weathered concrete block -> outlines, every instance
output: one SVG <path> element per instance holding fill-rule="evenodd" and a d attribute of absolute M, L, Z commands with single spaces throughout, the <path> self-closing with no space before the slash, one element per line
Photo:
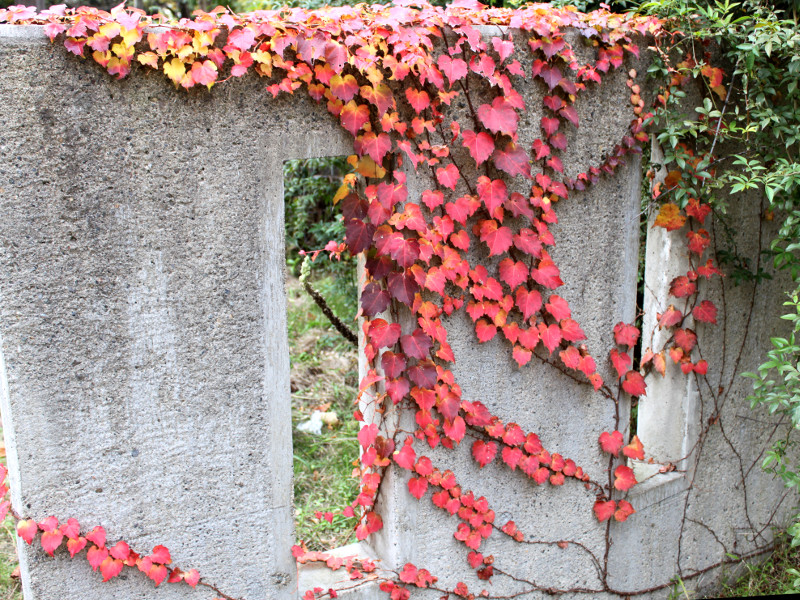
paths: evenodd
<path fill-rule="evenodd" d="M 288 551 L 293 539 L 289 373 L 284 288 L 282 161 L 289 158 L 349 153 L 353 146 L 334 119 L 306 96 L 269 100 L 262 83 L 251 77 L 213 90 L 179 94 L 167 80 L 138 73 L 122 83 L 51 44 L 36 27 L 0 26 L 0 123 L 0 334 L 4 362 L 3 411 L 16 509 L 33 517 L 77 518 L 84 526 L 104 525 L 111 540 L 123 538 L 142 553 L 161 543 L 171 549 L 176 566 L 195 569 L 229 594 L 243 599 L 288 598 L 295 595 L 295 565 Z M 166 584 L 157 589 L 139 572 L 103 585 L 88 563 L 25 548 L 21 560 L 26 599 L 214 597 L 213 592 Z"/>

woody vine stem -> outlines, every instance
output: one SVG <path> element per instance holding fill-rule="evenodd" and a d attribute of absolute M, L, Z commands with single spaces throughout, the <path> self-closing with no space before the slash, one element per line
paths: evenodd
<path fill-rule="evenodd" d="M 370 174 L 365 188 L 352 183 L 342 200 L 347 236 L 325 248 L 332 254 L 364 254 L 366 278 L 360 298 L 365 358 L 370 366 L 359 391 L 360 495 L 340 512 L 359 519 L 355 534 L 361 541 L 384 527 L 375 505 L 388 468 L 406 471 L 408 492 L 419 501 L 429 494 L 433 505 L 459 519 L 453 537 L 464 545 L 466 561 L 482 582 L 505 577 L 521 584 L 520 592 L 503 597 L 459 583 L 452 589 L 437 586 L 437 576 L 410 562 L 395 573 L 368 559 L 345 559 L 294 547 L 297 563 L 322 562 L 332 570 L 345 569 L 356 587 L 373 580 L 394 600 L 407 600 L 414 588 L 430 588 L 445 596 L 510 598 L 534 592 L 639 595 L 671 586 L 670 579 L 649 589 L 619 590 L 609 584 L 610 522 L 624 522 L 636 509 L 624 496 L 638 482 L 626 459 L 645 461 L 644 447 L 636 435 L 629 438 L 621 403 L 646 394 L 644 374 L 679 369 L 713 400 L 714 411 L 700 435 L 691 460 L 701 461 L 705 439 L 718 430 L 736 455 L 719 417 L 732 382 L 711 383 L 694 323 L 716 324 L 718 306 L 700 296 L 707 281 L 722 275 L 714 259 L 717 241 L 711 203 L 699 196 L 674 201 L 668 197 L 683 178 L 706 182 L 705 157 L 693 157 L 684 172 L 671 173 L 654 190 L 669 200 L 660 207 L 654 226 L 685 233 L 691 268 L 671 282 L 672 303 L 658 314 L 656 328 L 669 332 L 663 347 L 648 349 L 634 362 L 640 331 L 633 322 L 615 325 L 613 349 L 586 348 L 584 333 L 567 302 L 555 292 L 563 285 L 560 269 L 551 256 L 559 204 L 615 172 L 649 140 L 645 125 L 652 116 L 643 97 L 640 73 L 626 65 L 647 46 L 665 61 L 671 81 L 655 101 L 655 111 L 667 107 L 672 92 L 693 75 L 728 106 L 723 70 L 707 62 L 673 66 L 668 62 L 675 37 L 658 18 L 595 12 L 587 14 L 543 5 L 491 10 L 472 0 L 459 0 L 442 9 L 420 0 L 381 6 L 256 12 L 238 15 L 221 8 L 175 23 L 121 5 L 110 11 L 59 6 L 39 13 L 23 5 L 0 10 L 0 23 L 44 25 L 45 33 L 78 57 L 90 57 L 118 79 L 148 68 L 163 73 L 177 88 L 212 87 L 242 76 L 263 76 L 272 96 L 303 90 L 326 108 L 353 137 L 359 172 Z M 537 434 L 492 414 L 482 402 L 464 397 L 451 369 L 455 359 L 444 322 L 457 310 L 469 314 L 479 343 L 501 336 L 521 370 L 534 358 L 593 390 L 601 401 L 614 403 L 615 430 L 598 432 L 598 445 L 608 456 L 608 474 L 589 473 L 569 458 L 545 448 Z M 534 486 L 585 486 L 588 510 L 607 528 L 602 556 L 576 540 L 538 540 L 509 520 L 500 524 L 489 500 L 462 487 L 452 471 L 426 457 L 423 446 L 452 448 L 468 442 L 480 468 L 494 461 L 525 474 Z M 210 587 L 221 599 L 234 600 L 212 584 L 214 575 L 175 567 L 165 546 L 143 555 L 121 540 L 111 545 L 102 526 L 87 530 L 72 518 L 62 523 L 54 515 L 39 521 L 13 512 L 19 536 L 31 545 L 36 539 L 51 557 L 64 546 L 73 558 L 81 552 L 105 582 L 134 567 L 155 581 Z M 570 130 L 580 126 L 575 102 L 620 68 L 628 72 L 630 128 L 599 165 L 586 165 L 576 177 L 567 177 L 562 161 Z M 599 585 L 558 589 L 494 567 L 494 557 L 480 552 L 484 539 L 503 535 L 517 543 L 576 548 L 590 557 Z M 530 108 L 514 86 L 526 76 L 543 92 L 540 134 L 528 148 L 519 142 L 519 116 Z M 406 432 L 383 417 L 401 409 L 414 414 L 415 429 Z M 420 197 L 410 196 L 406 178 L 411 174 L 428 182 Z M 676 570 L 685 580 L 730 561 L 685 573 L 679 557 Z M 305 593 L 306 600 L 338 594 L 318 587 Z M 597 365 L 610 359 L 612 378 L 604 380 Z M 575 43 L 588 46 L 592 58 L 583 63 Z M 742 486 L 750 468 L 739 458 Z M 722 113 L 712 136 L 712 155 Z"/>

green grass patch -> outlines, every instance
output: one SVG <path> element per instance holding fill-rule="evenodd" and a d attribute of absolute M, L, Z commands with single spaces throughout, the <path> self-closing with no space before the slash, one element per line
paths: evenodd
<path fill-rule="evenodd" d="M 303 541 L 310 550 L 325 550 L 353 542 L 356 519 L 336 514 L 329 523 L 323 513 L 340 511 L 354 500 L 358 493 L 358 480 L 352 477 L 354 462 L 359 456 L 358 425 L 352 418 L 358 383 L 357 349 L 339 334 L 304 290 L 297 279 L 289 277 L 287 281 L 288 323 L 291 366 L 295 525 L 297 542 Z M 329 275 L 312 281 L 314 285 L 328 301 L 335 313 L 355 330 L 356 299 L 336 277 Z M 329 424 L 323 425 L 319 435 L 297 430 L 298 425 L 311 419 L 316 410 L 328 415 Z"/>
<path fill-rule="evenodd" d="M 11 576 L 18 565 L 15 543 L 16 534 L 14 521 L 12 517 L 8 516 L 0 527 L 0 600 L 22 600 L 21 586 L 18 578 Z"/>
<path fill-rule="evenodd" d="M 8 515 L 0 525 L 0 600 L 22 600 L 21 586 L 18 577 L 11 577 L 18 565 L 16 547 L 17 539 L 14 518 Z M 6 465 L 5 448 L 3 441 L 2 428 L 0 428 L 0 463 Z"/>
<path fill-rule="evenodd" d="M 715 597 L 725 598 L 748 597 L 771 595 L 796 594 L 800 592 L 800 547 L 792 547 L 785 533 L 776 535 L 775 551 L 767 560 L 757 564 L 741 563 L 744 571 L 739 577 L 729 581 L 724 581 L 722 589 Z"/>

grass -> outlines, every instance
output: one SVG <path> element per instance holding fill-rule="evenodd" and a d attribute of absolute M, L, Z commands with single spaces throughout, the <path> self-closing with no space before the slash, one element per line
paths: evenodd
<path fill-rule="evenodd" d="M 747 597 L 770 595 L 795 594 L 800 593 L 800 547 L 792 547 L 786 534 L 777 534 L 776 539 L 775 550 L 771 556 L 763 562 L 758 564 L 743 563 L 744 573 L 733 581 L 724 582 L 721 590 L 715 597 L 724 598 Z"/>
<path fill-rule="evenodd" d="M 0 527 L 0 600 L 22 600 L 21 586 L 18 577 L 11 577 L 17 567 L 17 556 L 15 546 L 15 527 L 13 518 L 7 517 Z"/>
<path fill-rule="evenodd" d="M 800 593 L 800 546 L 792 548 L 790 539 L 785 532 L 776 532 L 775 537 L 775 547 L 773 553 L 761 562 L 750 562 L 742 561 L 727 565 L 728 575 L 723 571 L 720 589 L 705 598 L 734 598 L 771 596 L 791 594 L 796 595 Z M 693 600 L 699 597 L 693 590 L 690 584 L 676 577 L 669 598 L 671 600 Z M 731 576 L 729 571 L 734 571 L 737 575 Z"/>
<path fill-rule="evenodd" d="M 22 600 L 22 593 L 18 577 L 13 576 L 18 564 L 16 549 L 16 539 L 15 524 L 13 519 L 9 514 L 0 526 L 0 600 Z M 6 461 L 4 444 L 2 440 L 2 430 L 0 427 L 0 463 L 5 465 Z"/>
<path fill-rule="evenodd" d="M 304 542 L 309 550 L 325 550 L 354 542 L 355 519 L 335 514 L 331 523 L 324 519 L 324 512 L 338 512 L 353 501 L 358 493 L 358 480 L 351 475 L 360 451 L 357 439 L 358 425 L 352 418 L 358 383 L 357 350 L 339 335 L 296 279 L 287 278 L 288 322 L 291 361 L 295 523 L 297 540 Z M 335 313 L 351 324 L 355 313 L 355 298 L 349 298 L 336 281 L 328 276 L 313 283 L 328 300 Z M 323 426 L 320 435 L 297 430 L 298 424 L 308 421 L 316 410 L 329 414 L 331 424 Z"/>

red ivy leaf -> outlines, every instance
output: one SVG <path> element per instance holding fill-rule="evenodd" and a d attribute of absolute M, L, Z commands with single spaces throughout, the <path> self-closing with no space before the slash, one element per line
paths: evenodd
<path fill-rule="evenodd" d="M 118 576 L 122 570 L 123 566 L 122 560 L 114 559 L 110 557 L 106 557 L 100 565 L 100 571 L 103 577 L 103 582 L 107 582 L 112 578 Z"/>
<path fill-rule="evenodd" d="M 675 343 L 684 351 L 687 356 L 695 346 L 697 339 L 696 335 L 691 329 L 675 329 L 674 337 Z"/>
<path fill-rule="evenodd" d="M 375 283 L 369 283 L 362 291 L 360 300 L 363 313 L 368 317 L 372 317 L 384 311 L 388 308 L 391 299 L 389 293 L 381 288 L 379 284 Z"/>
<path fill-rule="evenodd" d="M 569 319 L 571 316 L 571 311 L 566 301 L 559 296 L 554 294 L 549 297 L 548 302 L 545 307 L 549 314 L 553 316 L 558 321 L 565 319 Z"/>
<path fill-rule="evenodd" d="M 359 219 L 351 219 L 346 226 L 346 230 L 345 241 L 349 248 L 352 255 L 354 256 L 367 249 L 371 246 L 376 228 L 372 224 Z"/>
<path fill-rule="evenodd" d="M 497 444 L 491 441 L 485 442 L 478 440 L 473 443 L 472 452 L 474 459 L 478 462 L 481 467 L 485 467 L 488 464 L 495 458 L 497 451 Z"/>
<path fill-rule="evenodd" d="M 499 265 L 499 273 L 500 279 L 509 285 L 513 289 L 528 279 L 528 267 L 524 262 L 520 261 L 516 262 L 510 258 L 504 258 Z"/>
<path fill-rule="evenodd" d="M 703 223 L 711 211 L 710 205 L 706 204 L 700 204 L 697 198 L 690 198 L 685 210 L 688 215 L 693 217 L 701 223 Z"/>
<path fill-rule="evenodd" d="M 540 293 L 536 290 L 528 290 L 524 288 L 518 288 L 516 292 L 516 304 L 526 320 L 538 312 L 542 306 L 542 298 Z"/>
<path fill-rule="evenodd" d="M 498 223 L 494 220 L 484 220 L 480 222 L 480 240 L 485 243 L 489 249 L 489 255 L 492 256 L 501 254 L 507 251 L 512 245 L 512 232 L 510 228 L 505 226 L 498 227 Z"/>
<path fill-rule="evenodd" d="M 543 323 L 539 323 L 538 326 L 540 338 L 551 354 L 560 345 L 562 338 L 561 331 L 558 325 L 554 324 L 547 326 Z"/>
<path fill-rule="evenodd" d="M 343 107 L 339 117 L 342 124 L 348 132 L 355 136 L 369 120 L 369 107 L 366 105 L 359 105 L 351 100 Z"/>
<path fill-rule="evenodd" d="M 357 438 L 362 448 L 365 449 L 374 443 L 377 438 L 379 429 L 377 424 L 371 423 L 360 428 Z"/>
<path fill-rule="evenodd" d="M 623 522 L 632 514 L 636 512 L 628 501 L 624 500 L 620 500 L 618 504 L 618 508 L 614 513 L 614 518 L 619 522 Z"/>
<path fill-rule="evenodd" d="M 519 115 L 504 97 L 500 96 L 493 100 L 492 104 L 483 104 L 478 109 L 478 118 L 483 125 L 493 133 L 501 133 L 513 136 L 516 132 Z"/>
<path fill-rule="evenodd" d="M 394 272 L 389 274 L 388 279 L 388 288 L 392 297 L 406 305 L 411 306 L 413 302 L 415 294 L 419 291 L 419 286 L 414 277 L 410 272 L 400 273 Z"/>
<path fill-rule="evenodd" d="M 692 314 L 697 321 L 705 322 L 709 323 L 716 324 L 717 309 L 713 302 L 708 300 L 704 300 L 692 310 Z"/>
<path fill-rule="evenodd" d="M 423 90 L 419 90 L 410 87 L 405 90 L 406 97 L 414 110 L 418 114 L 430 106 L 430 99 L 428 93 Z"/>
<path fill-rule="evenodd" d="M 123 541 L 119 541 L 116 545 L 109 549 L 109 553 L 111 557 L 123 561 L 127 560 L 130 553 L 130 549 L 128 544 Z"/>
<path fill-rule="evenodd" d="M 103 527 L 99 526 L 95 526 L 90 533 L 85 536 L 88 541 L 93 543 L 97 546 L 101 548 L 105 546 L 106 540 L 106 533 Z"/>
<path fill-rule="evenodd" d="M 519 366 L 522 367 L 526 365 L 531 360 L 532 356 L 532 351 L 524 348 L 518 345 L 515 345 L 512 352 L 512 356 Z"/>
<path fill-rule="evenodd" d="M 477 188 L 479 199 L 483 202 L 490 214 L 494 214 L 495 210 L 502 205 L 508 198 L 508 194 L 506 184 L 501 180 L 493 180 L 485 176 L 478 177 Z"/>
<path fill-rule="evenodd" d="M 375 344 L 378 348 L 393 346 L 399 339 L 401 331 L 401 326 L 396 323 L 389 324 L 383 319 L 376 319 L 371 321 L 367 330 L 367 334 L 371 343 Z"/>
<path fill-rule="evenodd" d="M 108 550 L 104 547 L 100 547 L 93 545 L 87 552 L 86 558 L 92 567 L 95 572 L 100 566 L 108 557 Z"/>
<path fill-rule="evenodd" d="M 684 315 L 672 305 L 670 305 L 666 311 L 662 314 L 657 315 L 659 326 L 658 328 L 671 327 L 681 322 Z"/>
<path fill-rule="evenodd" d="M 443 54 L 438 57 L 437 63 L 440 69 L 450 82 L 451 88 L 455 82 L 463 78 L 467 75 L 467 64 L 464 60 L 457 58 L 452 58 L 446 54 Z"/>
<path fill-rule="evenodd" d="M 432 345 L 432 339 L 420 328 L 416 328 L 412 334 L 401 336 L 400 341 L 403 351 L 407 356 L 421 360 L 427 358 L 429 352 Z"/>
<path fill-rule="evenodd" d="M 497 328 L 482 318 L 476 322 L 475 328 L 478 339 L 481 343 L 491 340 L 497 332 Z"/>
<path fill-rule="evenodd" d="M 87 542 L 85 538 L 81 536 L 76 538 L 72 538 L 68 539 L 67 544 L 67 549 L 69 552 L 71 557 L 73 557 L 82 550 L 86 546 Z"/>
<path fill-rule="evenodd" d="M 387 378 L 395 379 L 400 376 L 407 366 L 407 361 L 405 355 L 401 353 L 395 353 L 387 351 L 381 357 L 381 365 Z"/>
<path fill-rule="evenodd" d="M 533 142 L 532 147 L 534 153 L 534 157 L 537 161 L 545 158 L 549 155 L 551 150 L 549 146 L 540 139 L 538 139 Z"/>
<path fill-rule="evenodd" d="M 373 511 L 366 513 L 362 521 L 356 529 L 356 536 L 358 540 L 364 540 L 369 534 L 377 532 L 383 527 L 382 518 L 378 514 Z"/>
<path fill-rule="evenodd" d="M 493 137 L 485 132 L 476 133 L 470 130 L 467 130 L 462 133 L 463 142 L 463 146 L 469 150 L 470 154 L 477 164 L 480 165 L 490 157 L 495 148 L 495 143 Z"/>
<path fill-rule="evenodd" d="M 559 112 L 560 115 L 565 118 L 572 123 L 575 127 L 579 127 L 579 119 L 578 114 L 574 106 L 568 105 L 561 109 Z"/>
<path fill-rule="evenodd" d="M 633 325 L 626 324 L 623 322 L 619 322 L 614 328 L 614 332 L 615 342 L 620 345 L 626 345 L 632 348 L 636 345 L 641 331 Z"/>
<path fill-rule="evenodd" d="M 417 477 L 409 479 L 408 486 L 409 491 L 416 499 L 420 500 L 427 490 L 428 486 L 428 480 L 423 477 Z"/>
<path fill-rule="evenodd" d="M 613 455 L 617 456 L 624 443 L 622 433 L 615 431 L 611 433 L 606 432 L 602 432 L 599 438 L 599 442 L 603 451 Z"/>
<path fill-rule="evenodd" d="M 459 172 L 457 167 L 452 163 L 444 167 L 436 169 L 436 179 L 441 185 L 454 191 L 459 178 Z"/>
<path fill-rule="evenodd" d="M 354 98 L 359 91 L 359 86 L 354 76 L 349 74 L 342 76 L 337 74 L 332 77 L 329 84 L 332 95 L 344 102 L 348 102 Z"/>
<path fill-rule="evenodd" d="M 58 530 L 46 531 L 42 533 L 41 540 L 41 544 L 43 549 L 48 555 L 53 556 L 55 551 L 60 545 L 64 537 L 62 533 Z"/>
<path fill-rule="evenodd" d="M 192 569 L 184 574 L 184 581 L 189 585 L 194 588 L 199 582 L 200 576 L 199 572 L 195 569 Z"/>
<path fill-rule="evenodd" d="M 599 500 L 595 502 L 593 510 L 599 522 L 603 522 L 609 519 L 614 513 L 617 504 L 613 500 L 603 502 Z"/>
<path fill-rule="evenodd" d="M 542 251 L 542 259 L 540 259 L 538 266 L 531 269 L 531 277 L 539 284 L 549 289 L 554 289 L 564 284 L 560 277 L 560 272 L 558 268 L 552 260 L 547 252 Z"/>
<path fill-rule="evenodd" d="M 625 491 L 631 488 L 637 483 L 632 468 L 622 465 L 616 468 L 614 472 L 615 479 L 614 486 L 617 489 L 621 491 Z"/>
<path fill-rule="evenodd" d="M 704 229 L 700 229 L 696 232 L 692 231 L 687 231 L 688 245 L 690 252 L 700 255 L 706 250 L 710 243 L 710 238 L 708 232 Z"/>
<path fill-rule="evenodd" d="M 610 352 L 610 356 L 612 363 L 620 378 L 627 373 L 632 365 L 632 361 L 629 355 L 624 352 L 620 353 L 618 349 L 614 348 Z"/>
<path fill-rule="evenodd" d="M 578 350 L 573 346 L 568 346 L 565 350 L 560 352 L 559 355 L 564 365 L 571 369 L 576 370 L 579 368 L 580 360 L 580 354 Z"/>
<path fill-rule="evenodd" d="M 39 529 L 37 524 L 34 520 L 31 519 L 27 520 L 20 520 L 17 524 L 17 535 L 30 545 L 37 534 Z"/>
<path fill-rule="evenodd" d="M 399 451 L 394 451 L 393 458 L 396 464 L 404 469 L 413 470 L 414 465 L 416 458 L 416 454 L 410 443 L 405 443 Z"/>
<path fill-rule="evenodd" d="M 622 387 L 625 392 L 633 396 L 644 396 L 646 392 L 646 385 L 642 376 L 639 372 L 631 370 L 626 373 L 625 378 L 622 383 Z"/>
<path fill-rule="evenodd" d="M 367 154 L 376 163 L 380 165 L 384 157 L 391 149 L 391 138 L 385 133 L 381 133 L 377 135 L 373 132 L 369 131 L 356 138 L 355 148 L 360 155 Z"/>
<path fill-rule="evenodd" d="M 548 138 L 557 132 L 560 124 L 559 118 L 546 117 L 541 118 L 541 126 L 543 131 Z"/>
<path fill-rule="evenodd" d="M 503 150 L 496 149 L 493 157 L 495 166 L 513 177 L 517 175 L 521 175 L 529 179 L 531 178 L 530 165 L 530 160 L 528 154 L 519 146 L 513 142 L 509 142 Z"/>
<path fill-rule="evenodd" d="M 696 285 L 690 281 L 686 276 L 678 276 L 670 283 L 670 294 L 676 297 L 686 297 L 695 293 L 696 289 Z"/>

